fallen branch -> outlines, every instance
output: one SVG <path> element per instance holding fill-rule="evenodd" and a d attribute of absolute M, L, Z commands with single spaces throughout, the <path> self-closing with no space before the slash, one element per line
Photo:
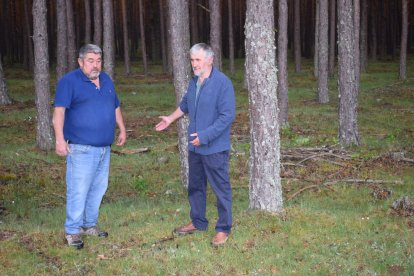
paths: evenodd
<path fill-rule="evenodd" d="M 133 154 L 137 153 L 146 152 L 150 150 L 147 148 L 138 148 L 136 149 L 130 149 L 119 151 L 115 150 L 111 150 L 111 152 L 118 155 Z"/>
<path fill-rule="evenodd" d="M 341 179 L 333 181 L 323 183 L 322 186 L 335 184 L 339 182 L 351 183 L 364 184 L 403 184 L 403 181 L 396 180 L 396 181 L 377 180 L 371 179 Z"/>

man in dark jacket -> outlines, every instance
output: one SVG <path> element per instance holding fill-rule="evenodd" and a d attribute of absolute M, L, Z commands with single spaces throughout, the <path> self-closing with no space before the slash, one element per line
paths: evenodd
<path fill-rule="evenodd" d="M 168 116 L 161 116 L 161 122 L 156 125 L 156 131 L 165 130 L 173 122 L 187 113 L 190 120 L 188 129 L 189 151 L 189 178 L 188 197 L 191 209 L 190 214 L 191 222 L 174 230 L 176 234 L 181 235 L 190 234 L 200 230 L 207 230 L 208 221 L 205 216 L 206 208 L 207 179 L 210 184 L 217 198 L 218 220 L 215 227 L 216 233 L 211 242 L 216 246 L 224 244 L 227 240 L 232 226 L 232 196 L 229 173 L 230 129 L 235 117 L 235 100 L 233 86 L 229 78 L 213 66 L 214 52 L 210 46 L 203 43 L 195 44 L 190 50 L 191 63 L 195 77 L 190 80 L 188 88 L 178 108 Z"/>

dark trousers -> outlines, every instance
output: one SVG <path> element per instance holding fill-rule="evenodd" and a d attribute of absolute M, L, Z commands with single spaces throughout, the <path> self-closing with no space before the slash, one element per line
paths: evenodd
<path fill-rule="evenodd" d="M 232 225 L 232 192 L 229 177 L 229 151 L 225 151 L 208 155 L 202 155 L 189 151 L 189 176 L 188 197 L 191 209 L 190 211 L 190 215 L 193 225 L 200 230 L 206 230 L 208 226 L 208 221 L 206 217 L 206 205 L 207 179 L 210 184 L 216 196 L 217 201 L 218 219 L 215 228 L 217 232 L 223 232 L 230 233 Z"/>

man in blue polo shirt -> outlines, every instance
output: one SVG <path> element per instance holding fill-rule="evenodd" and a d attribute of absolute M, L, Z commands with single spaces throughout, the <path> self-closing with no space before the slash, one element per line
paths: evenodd
<path fill-rule="evenodd" d="M 161 122 L 156 125 L 155 129 L 159 131 L 163 130 L 176 120 L 187 113 L 190 121 L 188 129 L 189 139 L 189 178 L 188 197 L 191 209 L 190 213 L 191 223 L 175 229 L 175 233 L 181 235 L 190 234 L 200 230 L 207 230 L 208 222 L 206 216 L 206 201 L 207 179 L 210 184 L 217 198 L 218 219 L 215 227 L 216 233 L 211 242 L 215 246 L 222 245 L 227 241 L 232 225 L 232 196 L 229 174 L 230 129 L 235 117 L 235 102 L 233 85 L 225 75 L 213 66 L 214 52 L 210 46 L 203 43 L 195 44 L 190 50 L 191 63 L 195 77 L 190 80 L 187 91 L 177 109 L 168 116 L 161 116 Z"/>
<path fill-rule="evenodd" d="M 89 235 L 103 237 L 107 237 L 108 233 L 99 229 L 97 225 L 100 204 L 107 189 L 110 163 L 110 147 L 114 140 L 115 124 L 119 129 L 119 135 L 116 141 L 117 145 L 124 145 L 126 141 L 126 132 L 118 98 L 112 81 L 108 75 L 101 71 L 102 67 L 102 51 L 97 45 L 87 44 L 80 49 L 78 58 L 79 68 L 66 74 L 58 82 L 55 98 L 55 107 L 53 117 L 53 122 L 56 140 L 56 153 L 61 156 L 66 156 L 66 208 L 65 237 L 69 245 L 79 249 L 83 247 L 82 235 Z"/>

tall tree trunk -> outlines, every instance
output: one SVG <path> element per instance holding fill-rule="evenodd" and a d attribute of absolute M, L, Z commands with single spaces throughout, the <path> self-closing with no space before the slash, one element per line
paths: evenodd
<path fill-rule="evenodd" d="M 277 77 L 275 59 L 273 0 L 247 0 L 247 6 L 245 30 L 246 38 L 245 42 L 246 54 L 246 72 L 249 95 L 250 132 L 251 142 L 249 166 L 249 205 L 250 209 L 256 209 L 279 213 L 283 211 L 283 204 L 280 171 L 280 145 L 277 100 L 276 92 L 277 84 Z"/>
<path fill-rule="evenodd" d="M 315 21 L 315 28 L 314 35 L 315 33 L 314 40 L 314 77 L 317 78 L 319 73 L 319 68 L 318 70 L 319 62 L 319 43 L 320 33 L 319 35 L 320 29 L 320 0 L 316 0 L 316 4 Z"/>
<path fill-rule="evenodd" d="M 222 25 L 221 8 L 221 0 L 209 0 L 210 16 L 210 43 L 213 50 L 215 54 L 214 61 L 214 66 L 221 70 L 222 68 L 222 34 L 221 29 Z"/>
<path fill-rule="evenodd" d="M 173 75 L 177 106 L 187 90 L 188 83 L 191 75 L 191 68 L 189 60 L 189 50 L 190 46 L 189 27 L 188 0 L 169 0 L 168 3 L 169 19 L 169 23 L 171 34 L 171 47 L 174 53 L 172 56 Z M 186 115 L 177 121 L 178 135 L 178 146 L 180 154 L 180 158 L 181 168 L 180 172 L 181 180 L 184 186 L 188 188 L 188 144 L 187 137 L 188 119 Z"/>
<path fill-rule="evenodd" d="M 144 71 L 144 75 L 147 75 L 148 73 L 147 53 L 146 49 L 146 45 L 144 19 L 144 15 L 143 4 L 142 0 L 139 0 L 139 9 L 140 29 L 140 35 L 142 54 Z"/>
<path fill-rule="evenodd" d="M 339 100 L 339 141 L 342 146 L 359 145 L 359 139 L 357 117 L 358 91 L 357 87 L 355 69 L 355 59 L 354 55 L 355 47 L 355 41 L 352 0 L 338 0 L 338 78 Z"/>
<path fill-rule="evenodd" d="M 190 18 L 191 22 L 191 44 L 193 45 L 199 42 L 198 21 L 198 11 L 197 2 L 196 0 L 192 0 L 191 2 L 190 0 L 191 16 Z"/>
<path fill-rule="evenodd" d="M 90 4 L 90 0 L 84 0 L 85 14 L 85 31 L 84 44 L 89 44 L 91 41 L 91 15 Z"/>
<path fill-rule="evenodd" d="M 288 125 L 288 73 L 287 69 L 288 37 L 288 9 L 287 0 L 278 0 L 278 9 L 279 13 L 278 22 L 278 40 L 277 53 L 278 83 L 277 89 L 278 93 L 279 115 L 279 122 L 281 126 Z"/>
<path fill-rule="evenodd" d="M 355 34 L 354 44 L 355 50 L 354 48 L 355 68 L 355 78 L 357 87 L 357 91 L 359 90 L 360 72 L 360 0 L 353 0 L 354 18 L 354 36 Z"/>
<path fill-rule="evenodd" d="M 7 91 L 6 81 L 4 75 L 2 64 L 2 58 L 0 54 L 0 106 L 8 105 L 12 103 L 8 95 L 8 89 Z"/>
<path fill-rule="evenodd" d="M 56 5 L 56 9 L 57 29 L 56 33 L 57 37 L 56 64 L 56 77 L 58 81 L 68 70 L 68 54 L 67 50 L 68 46 L 68 34 L 66 16 L 66 0 L 57 0 Z"/>
<path fill-rule="evenodd" d="M 76 43 L 75 26 L 73 9 L 73 5 L 72 0 L 66 0 L 67 25 L 67 43 L 68 65 L 68 69 L 69 71 L 74 69 L 77 67 L 76 48 Z"/>
<path fill-rule="evenodd" d="M 160 13 L 160 17 L 161 43 L 162 58 L 163 68 L 164 73 L 168 72 L 168 68 L 167 51 L 166 42 L 165 22 L 164 9 L 163 0 L 159 0 Z"/>
<path fill-rule="evenodd" d="M 234 58 L 234 42 L 233 23 L 233 17 L 232 4 L 232 0 L 228 0 L 228 17 L 229 23 L 228 21 L 229 41 L 229 70 L 231 75 L 234 75 L 235 71 Z"/>
<path fill-rule="evenodd" d="M 336 51 L 336 0 L 330 0 L 330 10 L 329 37 L 329 74 L 331 77 L 333 76 L 335 71 Z"/>
<path fill-rule="evenodd" d="M 318 59 L 319 63 L 318 70 L 319 70 L 318 77 L 318 97 L 319 103 L 325 103 L 329 102 L 328 76 L 328 71 L 329 67 L 328 60 L 328 38 L 329 26 L 328 24 L 329 20 L 329 16 L 328 12 L 329 6 L 328 0 L 319 0 L 319 27 L 318 25 L 319 32 L 319 36 Z"/>
<path fill-rule="evenodd" d="M 301 35 L 300 20 L 300 0 L 294 0 L 294 54 L 295 72 L 297 73 L 301 71 Z"/>
<path fill-rule="evenodd" d="M 401 38 L 400 57 L 399 76 L 400 80 L 406 80 L 406 69 L 407 49 L 408 25 L 408 0 L 402 0 L 402 25 Z"/>
<path fill-rule="evenodd" d="M 29 70 L 32 72 L 34 68 L 33 69 L 34 65 L 33 47 L 32 38 L 31 40 L 32 33 L 30 25 L 30 21 L 29 6 L 28 8 L 29 3 L 27 2 L 30 0 L 24 0 L 24 10 L 25 18 L 24 22 L 25 24 L 26 36 L 25 43 L 27 43 L 28 56 L 28 60 Z"/>
<path fill-rule="evenodd" d="M 378 42 L 377 35 L 377 27 L 378 19 L 377 21 L 378 15 L 378 7 L 377 9 L 378 4 L 374 1 L 375 2 L 371 2 L 371 28 L 371 36 L 370 51 L 371 59 L 375 61 L 376 59 L 377 61 Z"/>
<path fill-rule="evenodd" d="M 102 47 L 102 0 L 94 0 L 94 36 L 93 40 L 94 44 L 99 46 Z"/>
<path fill-rule="evenodd" d="M 122 10 L 123 30 L 123 34 L 124 54 L 124 58 L 125 74 L 127 77 L 130 73 L 130 65 L 129 46 L 128 30 L 127 19 L 127 15 L 126 4 L 126 0 L 121 0 Z"/>
<path fill-rule="evenodd" d="M 103 12 L 103 28 L 106 32 L 103 32 L 103 40 L 104 68 L 107 74 L 114 80 L 115 54 L 114 28 L 113 13 L 113 0 L 103 0 L 102 4 Z"/>
<path fill-rule="evenodd" d="M 368 60 L 368 0 L 362 0 L 361 5 L 361 30 L 360 41 L 360 69 L 362 72 L 366 72 L 367 68 Z"/>
<path fill-rule="evenodd" d="M 48 52 L 48 43 L 46 9 L 46 0 L 34 0 L 32 9 L 33 15 L 33 23 L 34 29 L 33 33 L 35 65 L 34 72 L 34 76 L 36 96 L 37 122 L 37 130 L 36 139 L 37 147 L 43 150 L 48 150 L 54 148 L 54 138 L 52 130 L 51 110 L 50 101 L 49 59 Z"/>

